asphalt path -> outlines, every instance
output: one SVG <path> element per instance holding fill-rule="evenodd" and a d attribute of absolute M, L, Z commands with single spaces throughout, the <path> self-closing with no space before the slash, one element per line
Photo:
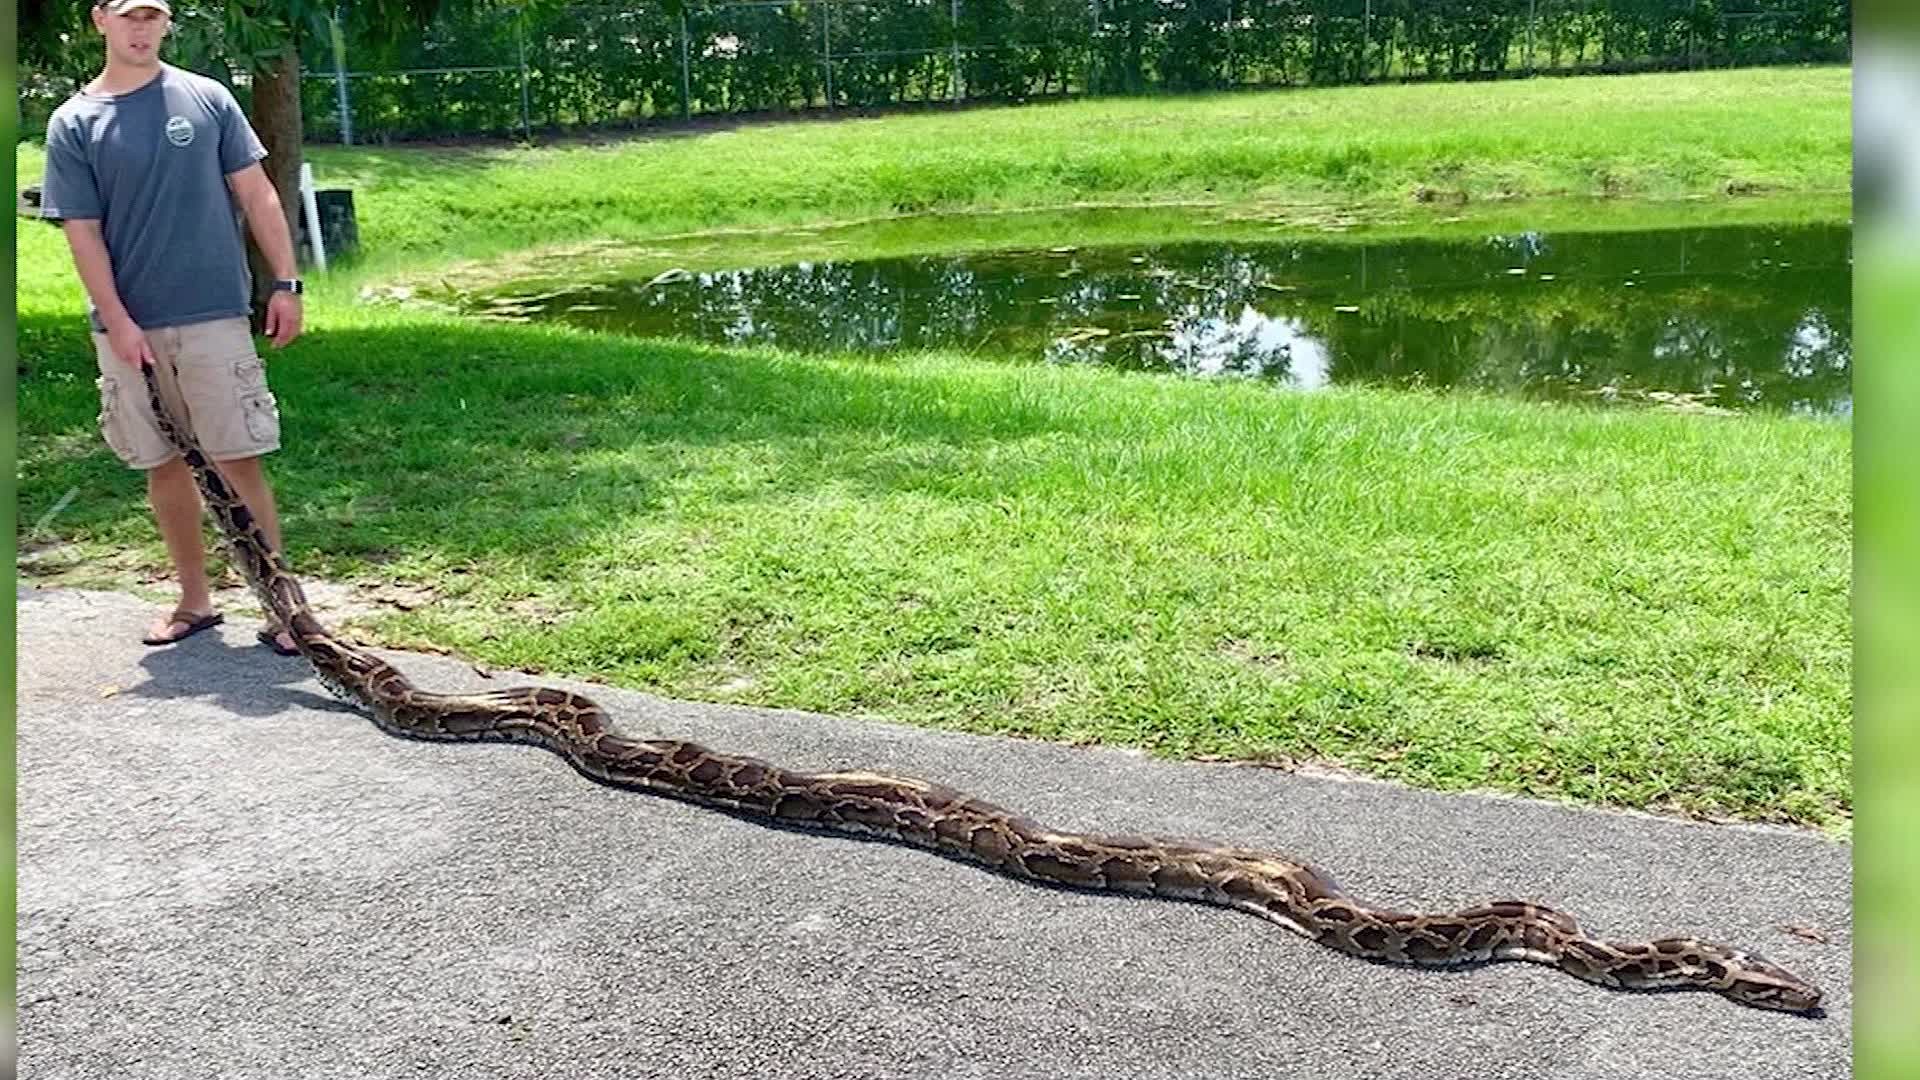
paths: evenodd
<path fill-rule="evenodd" d="M 421 685 L 442 689 L 537 682 L 586 689 L 635 734 L 686 738 L 806 769 L 867 768 L 936 779 L 1064 827 L 1223 840 L 1304 857 L 1374 902 L 1426 910 L 1521 896 L 1569 910 L 1593 933 L 1623 939 L 1686 933 L 1756 949 L 1823 985 L 1829 1008 L 1816 1019 L 1749 1009 L 1707 993 L 1613 993 L 1529 963 L 1435 972 L 1357 961 L 1243 914 L 1197 905 L 1039 888 L 909 848 L 770 828 L 687 804 L 594 785 L 539 748 L 398 740 L 326 696 L 304 665 L 259 648 L 245 619 L 163 650 L 137 642 L 154 605 L 114 593 L 24 590 L 19 594 L 18 983 L 20 1075 L 33 1078 L 788 1077 L 1844 1078 L 1851 1073 L 1850 848 L 1801 832 L 1710 825 L 1223 765 L 1165 762 L 1130 753 L 963 735 L 793 712 L 690 704 L 555 679 L 480 674 L 453 658 L 391 654 Z"/>

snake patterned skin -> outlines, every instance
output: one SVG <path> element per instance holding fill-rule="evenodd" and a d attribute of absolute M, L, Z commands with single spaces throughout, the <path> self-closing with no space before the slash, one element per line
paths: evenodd
<path fill-rule="evenodd" d="M 1683 936 L 1628 943 L 1589 938 L 1567 914 L 1533 903 L 1507 899 L 1456 911 L 1413 913 L 1377 908 L 1354 898 L 1313 867 L 1262 851 L 1128 835 L 1098 836 L 1050 829 L 1016 812 L 925 780 L 867 772 L 808 773 L 674 739 L 639 739 L 617 732 L 602 707 L 580 694 L 553 688 L 526 687 L 477 693 L 437 693 L 417 688 L 395 666 L 333 635 L 312 613 L 299 582 L 187 429 L 175 422 L 151 367 L 145 373 L 149 396 L 164 432 L 184 458 L 236 564 L 261 603 L 290 633 L 323 686 L 393 735 L 422 740 L 504 741 L 539 745 L 559 755 L 580 773 L 607 784 L 664 795 L 786 826 L 876 838 L 921 848 L 1029 882 L 1204 903 L 1245 911 L 1352 956 L 1400 964 L 1446 967 L 1512 959 L 1542 964 L 1603 987 L 1631 990 L 1697 989 L 1763 1009 L 1814 1013 L 1821 990 L 1757 954 Z"/>

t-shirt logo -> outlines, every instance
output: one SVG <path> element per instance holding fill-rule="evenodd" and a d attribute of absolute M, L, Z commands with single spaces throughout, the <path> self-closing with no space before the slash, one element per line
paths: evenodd
<path fill-rule="evenodd" d="M 169 118 L 165 126 L 166 137 L 173 146 L 185 148 L 193 142 L 195 135 L 195 130 L 191 120 L 184 116 L 175 115 Z"/>

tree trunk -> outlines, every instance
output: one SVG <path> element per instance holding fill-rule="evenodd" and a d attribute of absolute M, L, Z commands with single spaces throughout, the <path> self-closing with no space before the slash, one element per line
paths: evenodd
<path fill-rule="evenodd" d="M 250 121 L 269 155 L 261 164 L 279 195 L 290 236 L 297 236 L 296 224 L 300 211 L 298 184 L 302 160 L 303 122 L 299 84 L 299 57 L 291 43 L 283 54 L 252 71 L 252 101 Z M 253 279 L 253 311 L 256 332 L 261 325 L 274 274 L 248 232 L 248 250 Z"/>

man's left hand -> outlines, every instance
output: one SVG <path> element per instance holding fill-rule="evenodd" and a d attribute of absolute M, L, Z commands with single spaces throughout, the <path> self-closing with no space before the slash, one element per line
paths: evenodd
<path fill-rule="evenodd" d="M 282 348 L 297 338 L 302 330 L 303 317 L 302 302 L 299 295 L 284 291 L 273 293 L 267 301 L 264 317 L 263 329 L 275 348 Z"/>

